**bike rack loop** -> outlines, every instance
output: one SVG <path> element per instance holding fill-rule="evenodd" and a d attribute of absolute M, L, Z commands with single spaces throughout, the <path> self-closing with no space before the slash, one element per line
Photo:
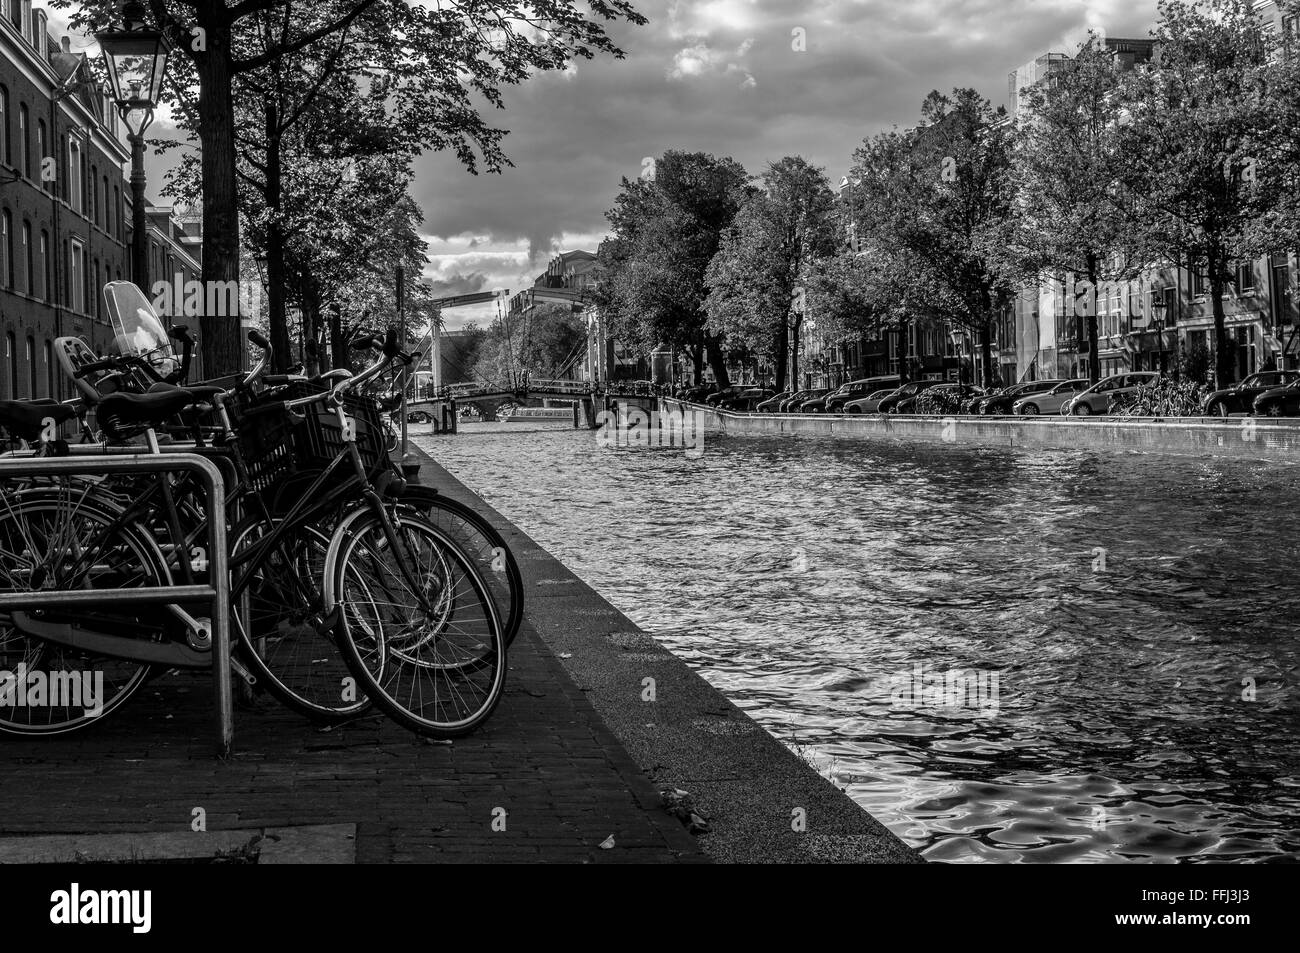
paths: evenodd
<path fill-rule="evenodd" d="M 0 458 L 0 478 L 55 476 L 73 474 L 193 472 L 199 476 L 205 489 L 209 549 L 208 566 L 210 584 L 111 590 L 54 590 L 31 593 L 0 593 L 0 611 L 33 608 L 72 608 L 109 602 L 120 604 L 165 604 L 206 601 L 212 604 L 213 644 L 211 658 L 216 706 L 218 757 L 228 758 L 233 744 L 233 708 L 230 657 L 230 601 L 224 487 L 221 471 L 210 459 L 191 453 L 156 455 L 140 453 L 127 455 L 92 456 L 52 458 Z"/>

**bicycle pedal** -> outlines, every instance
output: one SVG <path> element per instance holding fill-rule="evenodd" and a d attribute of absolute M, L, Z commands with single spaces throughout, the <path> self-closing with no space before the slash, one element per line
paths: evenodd
<path fill-rule="evenodd" d="M 239 661 L 232 657 L 230 660 L 230 665 L 235 674 L 241 678 L 248 686 L 253 687 L 257 685 L 257 677 L 250 671 Z"/>

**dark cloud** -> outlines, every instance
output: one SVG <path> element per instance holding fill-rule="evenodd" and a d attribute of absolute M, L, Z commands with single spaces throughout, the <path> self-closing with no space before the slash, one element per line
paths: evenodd
<path fill-rule="evenodd" d="M 639 5 L 652 22 L 644 28 L 615 30 L 626 60 L 578 61 L 575 73 L 542 75 L 506 93 L 507 108 L 491 118 L 510 133 L 505 146 L 515 165 L 500 175 L 468 176 L 449 155 L 428 155 L 417 164 L 416 196 L 426 211 L 426 228 L 435 236 L 475 235 L 497 244 L 524 243 L 533 265 L 561 249 L 563 235 L 600 234 L 621 176 L 636 177 L 643 159 L 676 147 L 732 156 L 757 174 L 766 162 L 801 153 L 839 178 L 862 139 L 883 129 L 913 124 L 921 101 L 930 90 L 972 85 L 998 104 L 1006 101 L 1006 74 L 1041 52 L 1066 49 L 1066 38 L 1082 36 L 1088 24 L 1103 26 L 1112 35 L 1144 36 L 1155 18 L 1155 0 L 1123 4 L 1110 0 L 982 0 L 899 2 L 882 0 L 816 0 L 795 6 L 787 0 L 729 0 L 667 3 L 660 0 Z M 804 30 L 805 52 L 794 50 L 796 29 Z"/>

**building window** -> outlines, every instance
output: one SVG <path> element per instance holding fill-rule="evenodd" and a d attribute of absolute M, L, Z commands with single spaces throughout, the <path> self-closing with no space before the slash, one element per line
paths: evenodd
<path fill-rule="evenodd" d="M 23 265 L 23 269 L 25 273 L 25 284 L 23 290 L 26 294 L 35 295 L 34 272 L 34 260 L 32 244 L 32 227 L 30 222 L 23 220 L 21 242 Z"/>
<path fill-rule="evenodd" d="M 46 158 L 48 154 L 46 134 L 46 127 L 43 120 L 38 120 L 37 125 L 37 143 L 38 163 L 43 167 Z M 42 187 L 48 190 L 52 189 L 50 183 L 45 181 L 42 174 Z"/>
<path fill-rule="evenodd" d="M 69 261 L 69 274 L 70 306 L 73 311 L 79 313 L 86 313 L 86 302 L 85 298 L 86 280 L 83 243 L 73 239 L 70 244 Z"/>
<path fill-rule="evenodd" d="M 1205 272 L 1199 264 L 1193 267 L 1191 278 L 1192 291 L 1193 297 L 1198 297 L 1205 296 L 1207 292 L 1208 279 Z"/>
<path fill-rule="evenodd" d="M 124 217 L 121 202 L 119 187 L 114 184 L 113 191 L 113 206 L 117 215 L 117 238 L 121 241 L 125 241 L 125 235 L 123 221 Z"/>
<path fill-rule="evenodd" d="M 46 396 L 52 398 L 56 398 L 62 395 L 56 394 L 56 378 L 54 369 L 53 350 L 53 346 L 51 341 L 47 339 L 44 344 L 44 360 L 47 392 Z"/>
<path fill-rule="evenodd" d="M 79 213 L 83 212 L 83 188 L 82 163 L 82 152 L 80 143 L 74 138 L 70 138 L 68 145 L 68 165 L 67 176 L 68 190 L 67 199 L 73 211 Z"/>
<path fill-rule="evenodd" d="M 47 301 L 52 301 L 53 280 L 51 275 L 52 261 L 50 254 L 48 231 L 42 230 L 40 237 L 40 252 L 43 280 L 43 284 L 40 296 Z"/>
<path fill-rule="evenodd" d="M 0 264 L 3 268 L 3 281 L 4 287 L 11 289 L 15 288 L 14 249 L 14 241 L 12 215 L 6 208 L 0 215 Z"/>
<path fill-rule="evenodd" d="M 89 217 L 97 226 L 99 223 L 98 180 L 98 172 L 95 166 L 91 164 L 90 173 L 88 194 L 89 200 Z"/>
<path fill-rule="evenodd" d="M 11 160 L 11 150 L 9 128 L 9 93 L 6 87 L 0 85 L 0 157 L 8 164 Z"/>
<path fill-rule="evenodd" d="M 37 398 L 37 383 L 38 379 L 35 342 L 33 337 L 29 335 L 26 339 L 26 357 L 28 368 L 27 397 L 32 398 Z"/>
<path fill-rule="evenodd" d="M 1244 262 L 1237 265 L 1235 271 L 1236 287 L 1238 295 L 1253 295 L 1256 290 L 1256 283 L 1253 262 Z"/>
<path fill-rule="evenodd" d="M 10 399 L 18 400 L 18 361 L 16 347 L 16 339 L 13 331 L 6 333 L 6 355 L 8 360 L 9 378 L 8 394 Z"/>
<path fill-rule="evenodd" d="M 31 136 L 28 107 L 24 104 L 20 104 L 19 111 L 19 145 L 22 151 L 20 166 L 25 176 L 30 180 L 32 171 L 31 158 Z"/>
<path fill-rule="evenodd" d="M 100 289 L 94 286 L 99 282 L 100 270 L 99 260 L 95 259 L 90 273 L 91 277 L 92 285 L 90 289 L 90 293 L 93 300 L 93 307 L 95 318 L 103 319 L 102 306 L 102 295 L 98 293 Z"/>
<path fill-rule="evenodd" d="M 109 203 L 110 190 L 109 187 L 108 176 L 103 176 L 103 185 L 104 219 L 104 229 L 112 235 L 113 226 L 113 208 Z"/>

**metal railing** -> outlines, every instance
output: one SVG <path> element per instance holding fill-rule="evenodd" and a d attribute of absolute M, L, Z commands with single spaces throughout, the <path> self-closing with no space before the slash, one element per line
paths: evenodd
<path fill-rule="evenodd" d="M 198 476 L 204 489 L 208 539 L 209 585 L 162 586 L 106 590 L 43 590 L 39 592 L 0 592 L 0 612 L 31 609 L 67 609 L 97 605 L 172 605 L 205 601 L 211 604 L 212 636 L 211 659 L 216 710 L 218 756 L 228 758 L 233 744 L 233 709 L 230 646 L 230 604 L 224 480 L 215 462 L 191 452 L 157 455 L 136 453 L 128 455 L 71 456 L 58 458 L 8 456 L 0 459 L 0 479 L 59 476 L 80 474 L 192 472 Z"/>

